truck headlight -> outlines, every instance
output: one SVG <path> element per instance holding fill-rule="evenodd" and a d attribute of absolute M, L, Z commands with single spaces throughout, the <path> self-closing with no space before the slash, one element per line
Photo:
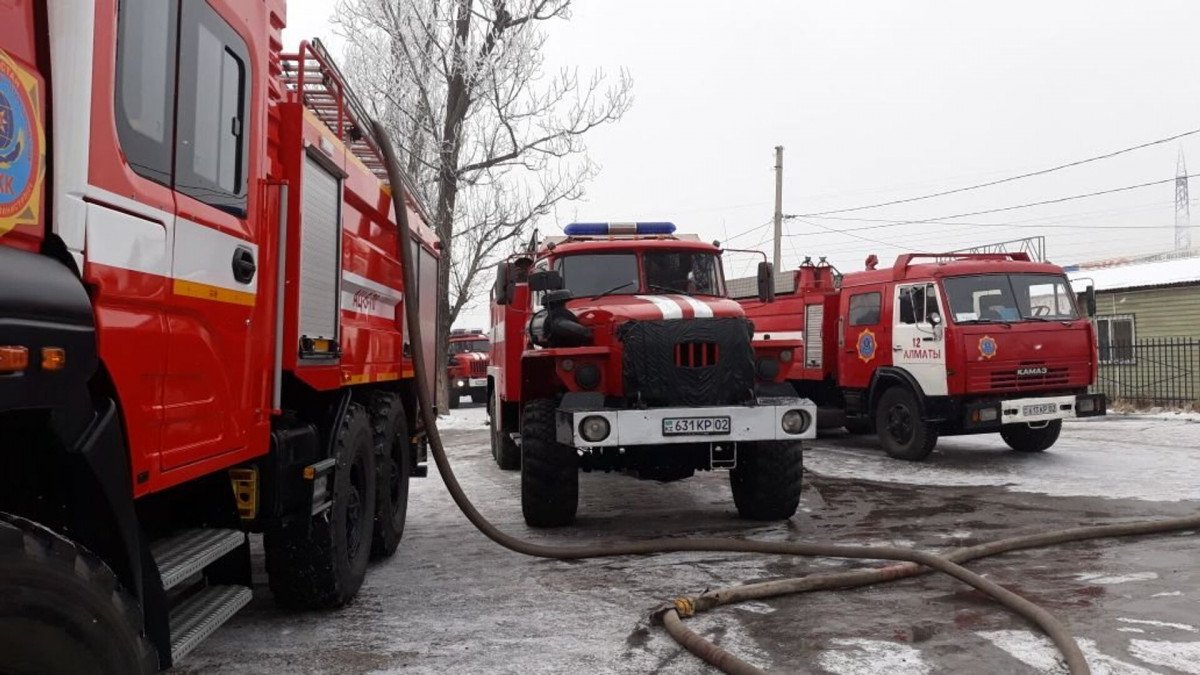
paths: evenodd
<path fill-rule="evenodd" d="M 803 410 L 793 409 L 784 413 L 781 420 L 782 430 L 789 434 L 802 434 L 808 429 L 811 423 L 811 416 L 808 412 Z"/>
<path fill-rule="evenodd" d="M 592 442 L 599 442 L 607 438 L 610 432 L 610 425 L 607 419 L 601 416 L 592 415 L 583 418 L 579 426 L 580 435 L 587 441 Z"/>
<path fill-rule="evenodd" d="M 462 387 L 466 386 L 464 385 L 466 384 L 464 380 L 458 380 L 457 382 L 457 386 L 461 388 Z"/>

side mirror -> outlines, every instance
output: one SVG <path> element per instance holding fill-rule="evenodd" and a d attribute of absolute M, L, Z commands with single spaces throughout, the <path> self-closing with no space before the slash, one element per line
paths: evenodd
<path fill-rule="evenodd" d="M 512 267 L 511 263 L 502 260 L 497 266 L 497 276 L 493 288 L 493 293 L 494 301 L 500 305 L 505 305 L 509 303 L 510 297 L 510 282 Z"/>
<path fill-rule="evenodd" d="M 775 288 L 773 266 L 768 261 L 763 261 L 758 264 L 757 273 L 757 288 L 759 301 L 766 303 L 773 302 L 775 298 Z"/>
<path fill-rule="evenodd" d="M 935 312 L 931 312 L 928 318 L 929 323 L 934 326 L 938 326 L 942 323 L 942 319 L 939 313 Z"/>
<path fill-rule="evenodd" d="M 561 290 L 564 284 L 560 272 L 553 270 L 541 270 L 529 274 L 528 283 L 531 291 L 538 292 Z"/>
<path fill-rule="evenodd" d="M 1095 288 L 1093 285 L 1089 285 L 1085 292 L 1085 305 L 1087 313 L 1089 317 L 1095 317 L 1097 306 Z"/>

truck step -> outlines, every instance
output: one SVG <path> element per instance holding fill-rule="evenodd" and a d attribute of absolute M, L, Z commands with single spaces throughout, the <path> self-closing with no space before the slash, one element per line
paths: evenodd
<path fill-rule="evenodd" d="M 243 544 L 246 535 L 241 531 L 230 529 L 187 529 L 165 539 L 154 542 L 151 547 L 151 552 L 159 569 L 164 589 L 168 590 L 204 569 L 205 567 Z"/>
<path fill-rule="evenodd" d="M 171 652 L 173 662 L 177 663 L 193 649 L 213 633 L 251 600 L 252 592 L 250 588 L 242 586 L 227 586 L 218 585 L 208 587 L 187 599 L 171 610 L 170 615 Z"/>

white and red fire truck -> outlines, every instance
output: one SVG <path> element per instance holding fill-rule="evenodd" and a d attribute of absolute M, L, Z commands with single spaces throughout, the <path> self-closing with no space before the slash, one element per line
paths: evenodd
<path fill-rule="evenodd" d="M 689 477 L 697 470 L 728 469 L 736 508 L 743 517 L 766 520 L 790 518 L 798 506 L 802 467 L 802 439 L 815 437 L 815 405 L 798 397 L 784 381 L 780 363 L 789 361 L 801 341 L 753 341 L 753 329 L 740 305 L 726 295 L 720 247 L 675 233 L 671 223 L 575 223 L 565 227 L 565 237 L 547 238 L 535 251 L 501 262 L 492 294 L 492 361 L 489 376 L 493 455 L 502 469 L 521 469 L 522 507 L 527 524 L 542 527 L 572 523 L 577 511 L 579 470 L 633 471 L 643 478 L 664 481 Z M 773 282 L 769 264 L 760 265 L 759 290 L 768 301 Z"/>
<path fill-rule="evenodd" d="M 447 386 L 449 390 L 449 407 L 458 408 L 461 397 L 469 395 L 473 403 L 484 403 L 487 399 L 487 368 L 490 361 L 490 343 L 486 334 L 479 330 L 463 329 L 453 329 L 449 338 L 449 353 L 447 371 Z"/>
<path fill-rule="evenodd" d="M 415 385 L 404 345 L 403 302 L 419 302 L 432 331 L 438 247 L 420 204 L 407 200 L 412 232 L 400 232 L 379 149 L 369 140 L 365 116 L 319 43 L 283 54 L 284 0 L 10 0 L 0 4 L 0 670 L 7 673 L 140 672 L 171 666 L 251 599 L 248 532 L 263 532 L 269 586 L 278 604 L 314 609 L 342 605 L 358 592 L 369 557 L 394 553 L 404 526 L 409 478 L 418 468 Z M 398 246 L 409 243 L 417 251 L 419 288 L 405 290 Z"/>
<path fill-rule="evenodd" d="M 1006 254 L 907 254 L 899 256 L 892 267 L 877 269 L 874 255 L 868 259 L 867 270 L 840 275 L 828 263 L 806 261 L 791 276 L 789 285 L 770 305 L 748 297 L 742 301 L 760 339 L 802 340 L 804 345 L 784 374 L 800 394 L 843 413 L 846 427 L 856 433 L 876 432 L 885 450 L 893 457 L 918 461 L 929 455 L 940 435 L 998 432 L 1012 449 L 1028 452 L 1042 451 L 1055 444 L 1065 418 L 1105 415 L 1104 395 L 1087 393 L 1095 380 L 1098 363 L 1094 330 L 1060 266 L 1032 261 L 1025 253 Z M 1089 315 L 1095 303 L 1090 288 L 1082 296 Z"/>

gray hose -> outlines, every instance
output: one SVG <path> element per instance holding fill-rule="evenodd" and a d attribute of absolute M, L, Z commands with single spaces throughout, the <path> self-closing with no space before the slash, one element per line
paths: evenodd
<path fill-rule="evenodd" d="M 373 135 L 383 154 L 400 232 L 408 236 L 397 236 L 398 253 L 403 265 L 406 300 L 405 307 L 421 414 L 431 451 L 443 480 L 457 506 L 480 532 L 505 548 L 527 555 L 561 560 L 675 552 L 730 552 L 903 561 L 912 564 L 847 574 L 862 574 L 861 585 L 910 576 L 926 567 L 954 577 L 989 596 L 1042 629 L 1063 654 L 1070 673 L 1080 675 L 1090 672 L 1083 654 L 1067 628 L 1045 610 L 1018 595 L 966 569 L 949 558 L 906 548 L 854 546 L 819 543 L 785 543 L 710 537 L 617 541 L 585 546 L 551 546 L 522 540 L 504 532 L 488 521 L 470 502 L 454 473 L 444 449 L 430 398 L 432 375 L 426 371 L 419 308 L 410 289 L 417 289 L 411 247 L 406 245 L 411 234 L 402 180 L 389 136 L 379 123 L 373 120 Z M 677 606 L 668 606 L 656 613 L 673 637 L 690 651 L 728 673 L 757 673 L 758 669 L 704 640 L 683 626 Z M 1195 527 L 1193 518 L 1140 524 L 1157 531 Z M 1030 546 L 1060 543 L 1055 537 L 1065 533 L 1049 533 Z M 765 597 L 780 594 L 757 585 Z M 783 584 L 799 580 L 783 580 L 769 584 Z M 989 555 L 1011 549 L 993 550 Z M 450 255 L 447 247 L 442 255 Z"/>

